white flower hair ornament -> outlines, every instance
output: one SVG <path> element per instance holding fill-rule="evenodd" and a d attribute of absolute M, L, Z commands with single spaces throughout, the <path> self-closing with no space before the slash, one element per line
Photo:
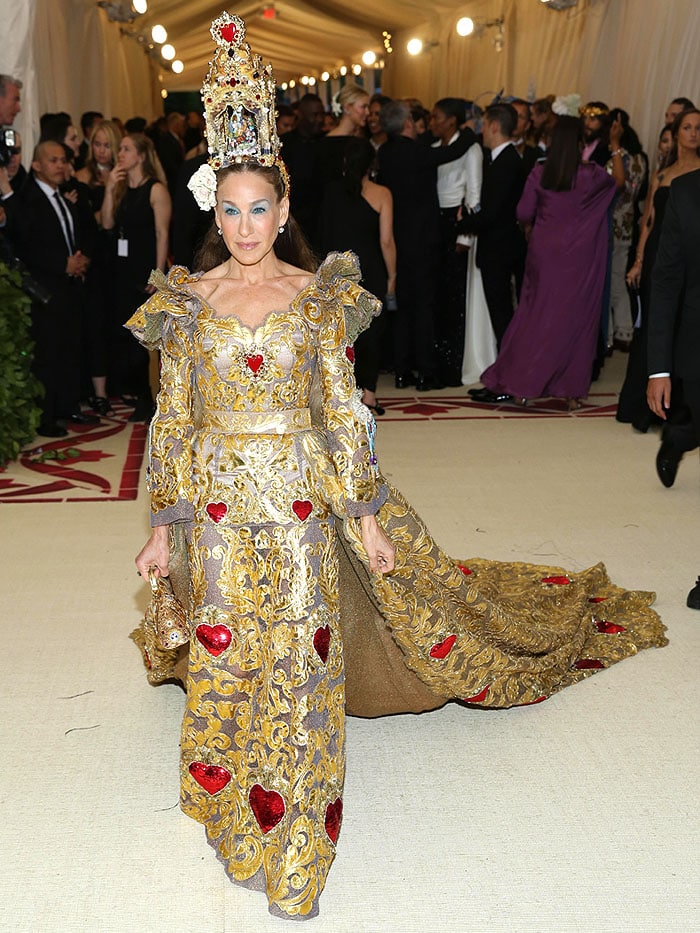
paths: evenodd
<path fill-rule="evenodd" d="M 335 117 L 340 118 L 343 113 L 343 109 L 339 101 L 339 91 L 333 96 L 331 100 L 331 112 Z"/>
<path fill-rule="evenodd" d="M 570 116 L 575 117 L 579 116 L 581 104 L 581 96 L 578 94 L 571 94 L 566 96 L 557 96 L 552 105 L 552 111 L 559 116 Z"/>
<path fill-rule="evenodd" d="M 196 202 L 201 210 L 207 211 L 216 207 L 216 194 L 217 184 L 216 173 L 208 162 L 200 166 L 187 183 L 187 187 L 191 191 Z"/>

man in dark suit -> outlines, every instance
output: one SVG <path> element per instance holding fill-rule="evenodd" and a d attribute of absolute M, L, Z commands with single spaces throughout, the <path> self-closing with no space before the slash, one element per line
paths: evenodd
<path fill-rule="evenodd" d="M 173 210 L 171 228 L 171 243 L 174 265 L 183 265 L 192 271 L 194 259 L 214 218 L 213 210 L 204 211 L 200 209 L 187 185 L 193 175 L 208 160 L 208 154 L 204 153 L 187 160 L 181 165 L 173 199 Z"/>
<path fill-rule="evenodd" d="M 700 260 L 700 171 L 694 171 L 678 178 L 672 182 L 652 278 L 649 314 L 648 349 L 649 380 L 647 390 L 647 401 L 652 411 L 665 421 L 671 401 L 671 374 L 679 377 L 682 382 L 684 398 L 691 414 L 691 421 L 679 425 L 666 424 L 662 434 L 662 443 L 657 456 L 657 472 L 664 486 L 673 486 L 677 469 L 684 452 L 692 450 L 700 446 Z M 691 608 L 700 609 L 700 577 L 688 596 L 687 605 Z"/>
<path fill-rule="evenodd" d="M 183 139 L 185 131 L 185 119 L 182 113 L 172 112 L 166 118 L 167 130 L 158 137 L 156 145 L 157 153 L 166 176 L 169 191 L 172 198 L 174 198 L 180 169 L 184 161 L 185 153 Z"/>
<path fill-rule="evenodd" d="M 483 140 L 492 157 L 484 164 L 480 210 L 472 214 L 464 214 L 458 225 L 460 233 L 472 233 L 477 235 L 476 263 L 480 268 L 485 296 L 495 336 L 499 346 L 513 315 L 513 297 L 512 278 L 517 275 L 524 261 L 525 241 L 516 219 L 516 208 L 522 194 L 525 181 L 523 162 L 511 140 L 517 124 L 517 113 L 510 104 L 496 104 L 486 109 L 483 124 Z"/>
<path fill-rule="evenodd" d="M 320 180 L 316 156 L 318 141 L 323 135 L 324 107 L 319 95 L 308 93 L 301 97 L 298 108 L 297 124 L 295 128 L 281 136 L 281 156 L 287 168 L 290 178 L 290 208 L 292 215 L 301 228 L 307 240 L 317 248 L 318 225 L 323 192 L 323 186 Z"/>
<path fill-rule="evenodd" d="M 84 300 L 84 282 L 92 246 L 84 215 L 58 191 L 66 175 L 66 157 L 63 145 L 47 141 L 37 145 L 32 163 L 32 173 L 21 190 L 6 201 L 8 217 L 8 233 L 18 256 L 27 266 L 32 276 L 50 292 L 52 300 L 46 305 L 32 303 L 32 337 L 35 343 L 33 368 L 46 393 L 41 401 L 42 415 L 38 433 L 48 437 L 61 437 L 67 434 L 65 424 L 84 424 L 99 421 L 96 417 L 80 413 L 80 360 L 81 328 Z"/>
<path fill-rule="evenodd" d="M 392 192 L 394 211 L 394 235 L 397 251 L 397 310 L 393 321 L 392 340 L 397 389 L 415 384 L 418 391 L 443 387 L 435 346 L 435 310 L 440 241 L 440 214 L 436 184 L 436 167 L 461 157 L 476 140 L 471 130 L 466 130 L 450 145 L 433 148 L 416 140 L 416 128 L 408 105 L 398 100 L 383 104 L 380 114 L 380 123 L 388 138 L 378 151 L 378 181 Z"/>

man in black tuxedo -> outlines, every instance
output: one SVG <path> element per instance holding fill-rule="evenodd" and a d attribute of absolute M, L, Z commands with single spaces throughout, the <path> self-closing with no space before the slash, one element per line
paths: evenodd
<path fill-rule="evenodd" d="M 648 362 L 650 376 L 647 389 L 647 402 L 652 411 L 665 421 L 671 400 L 671 373 L 681 379 L 685 401 L 691 413 L 691 422 L 677 425 L 668 424 L 664 427 L 661 446 L 657 456 L 657 472 L 664 486 L 673 486 L 677 469 L 684 452 L 697 448 L 700 444 L 700 260 L 700 170 L 683 175 L 672 182 L 652 278 L 648 329 Z M 700 609 L 700 577 L 686 600 L 689 608 Z"/>
<path fill-rule="evenodd" d="M 64 424 L 83 424 L 98 421 L 96 417 L 80 413 L 80 370 L 81 324 L 84 307 L 84 282 L 92 249 L 91 231 L 84 215 L 58 191 L 67 171 L 64 146 L 47 140 L 36 147 L 32 164 L 32 173 L 21 190 L 6 201 L 8 217 L 8 234 L 18 256 L 27 266 L 31 275 L 49 291 L 52 297 L 47 305 L 32 303 L 32 337 L 35 343 L 33 368 L 46 393 L 41 401 L 42 415 L 38 433 L 50 437 L 61 437 L 67 434 Z"/>
<path fill-rule="evenodd" d="M 392 329 L 392 340 L 397 389 L 415 384 L 418 391 L 444 387 L 436 358 L 435 333 L 435 309 L 440 243 L 440 212 L 436 186 L 437 166 L 460 158 L 475 141 L 473 132 L 466 128 L 451 145 L 433 148 L 416 139 L 416 128 L 408 105 L 400 101 L 391 101 L 381 106 L 380 123 L 388 138 L 378 151 L 378 181 L 392 192 L 394 211 L 394 235 L 397 251 L 397 306 Z"/>
<path fill-rule="evenodd" d="M 512 279 L 516 277 L 524 261 L 525 241 L 516 219 L 516 208 L 522 194 L 526 176 L 522 160 L 511 140 L 517 124 L 517 113 L 510 104 L 496 104 L 486 109 L 483 124 L 483 144 L 490 152 L 490 159 L 484 163 L 480 210 L 472 214 L 465 213 L 458 224 L 459 232 L 477 234 L 476 263 L 480 269 L 485 296 L 494 333 L 499 346 L 514 313 Z"/>
<path fill-rule="evenodd" d="M 287 168 L 290 178 L 290 210 L 294 219 L 301 228 L 307 240 L 317 248 L 318 225 L 323 193 L 323 186 L 320 179 L 316 156 L 318 140 L 323 136 L 324 108 L 319 95 L 308 93 L 300 98 L 297 114 L 297 124 L 295 128 L 283 134 L 280 139 L 282 146 L 280 154 Z"/>

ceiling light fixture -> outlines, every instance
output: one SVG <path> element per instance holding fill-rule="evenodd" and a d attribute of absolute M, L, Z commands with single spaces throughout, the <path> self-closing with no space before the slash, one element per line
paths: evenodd
<path fill-rule="evenodd" d="M 366 66 L 371 67 L 376 63 L 377 57 L 375 51 L 369 50 L 364 52 L 362 56 L 362 61 Z"/>
<path fill-rule="evenodd" d="M 162 46 L 160 51 L 163 58 L 167 61 L 171 61 L 175 58 L 176 52 L 175 48 L 170 44 L 166 44 Z"/>
<path fill-rule="evenodd" d="M 172 71 L 177 74 L 183 73 L 184 69 L 184 65 L 182 61 L 176 58 L 171 65 Z"/>
<path fill-rule="evenodd" d="M 167 31 L 164 26 L 160 24 L 157 24 L 152 27 L 151 34 L 153 41 L 158 44 L 162 44 L 166 42 L 168 37 Z"/>

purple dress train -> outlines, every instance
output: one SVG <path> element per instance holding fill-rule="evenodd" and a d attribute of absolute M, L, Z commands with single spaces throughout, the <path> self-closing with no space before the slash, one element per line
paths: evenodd
<path fill-rule="evenodd" d="M 541 187 L 542 167 L 537 165 L 530 174 L 517 209 L 518 222 L 532 225 L 520 302 L 505 334 L 497 360 L 482 374 L 481 381 L 491 391 L 526 398 L 556 397 L 583 398 L 588 394 L 600 323 L 608 244 L 607 212 L 616 192 L 615 181 L 598 165 L 586 163 L 579 166 L 572 191 L 556 191 Z"/>

